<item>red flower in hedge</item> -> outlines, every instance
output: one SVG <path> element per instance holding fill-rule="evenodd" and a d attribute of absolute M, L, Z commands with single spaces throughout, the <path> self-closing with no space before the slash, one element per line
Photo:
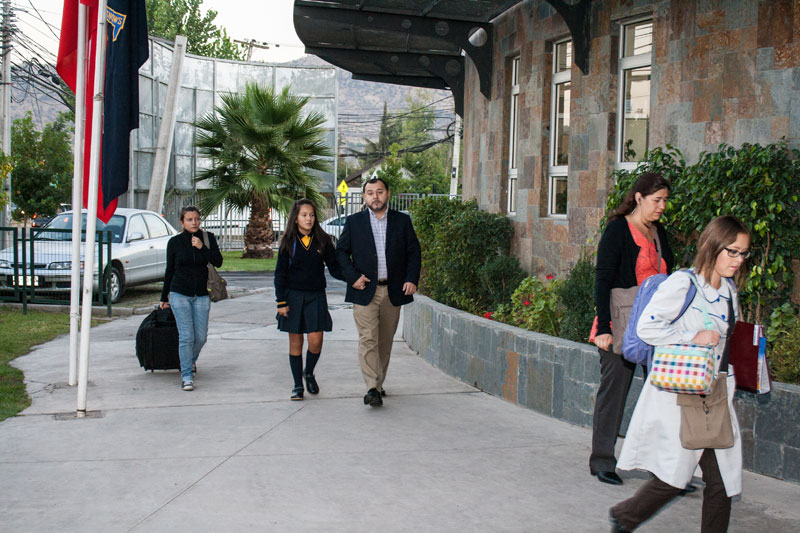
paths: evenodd
<path fill-rule="evenodd" d="M 552 280 L 554 277 L 554 275 L 552 274 L 548 274 L 547 276 L 546 274 L 546 279 L 548 280 Z"/>
<path fill-rule="evenodd" d="M 528 300 L 526 300 L 523 302 L 525 306 L 529 306 L 531 302 Z"/>
<path fill-rule="evenodd" d="M 493 320 L 493 312 L 489 311 L 488 311 L 483 314 L 484 319 L 485 318 L 491 320 Z"/>

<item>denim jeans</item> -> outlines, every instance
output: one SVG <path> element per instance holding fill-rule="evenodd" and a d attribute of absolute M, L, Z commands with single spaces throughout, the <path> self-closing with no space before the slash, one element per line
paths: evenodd
<path fill-rule="evenodd" d="M 181 366 L 181 381 L 193 381 L 191 368 L 198 358 L 199 354 L 207 339 L 208 324 L 210 308 L 210 296 L 197 296 L 191 297 L 175 292 L 169 292 L 169 302 L 176 320 L 179 334 L 179 354 Z"/>

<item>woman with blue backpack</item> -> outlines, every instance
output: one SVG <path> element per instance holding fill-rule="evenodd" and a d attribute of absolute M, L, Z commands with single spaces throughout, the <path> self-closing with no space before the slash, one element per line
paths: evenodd
<path fill-rule="evenodd" d="M 658 222 L 665 208 L 671 185 L 660 173 L 644 173 L 636 181 L 620 205 L 610 216 L 598 247 L 596 269 L 595 302 L 597 314 L 597 321 L 590 340 L 599 347 L 601 374 L 593 418 L 592 450 L 589 462 L 590 472 L 602 482 L 617 485 L 624 483 L 616 472 L 615 445 L 622 421 L 626 400 L 636 366 L 622 357 L 621 345 L 631 301 L 626 308 L 616 302 L 614 297 L 621 292 L 623 296 L 636 288 L 651 275 L 670 272 L 673 267 L 673 256 L 664 227 Z"/>
<path fill-rule="evenodd" d="M 706 533 L 726 532 L 729 524 L 732 497 L 741 493 L 742 467 L 741 435 L 732 402 L 735 388 L 734 368 L 727 364 L 727 338 L 732 332 L 738 309 L 738 299 L 735 279 L 741 282 L 746 274 L 744 263 L 750 252 L 750 230 L 735 217 L 723 216 L 713 220 L 700 234 L 693 270 L 675 272 L 660 284 L 643 310 L 636 324 L 636 333 L 644 342 L 657 347 L 652 371 L 642 390 L 630 422 L 618 465 L 622 470 L 643 469 L 654 475 L 633 496 L 609 509 L 612 532 L 632 531 L 674 498 L 691 479 L 699 464 L 704 482 L 701 532 Z M 711 352 L 704 373 L 713 384 L 707 395 L 673 392 L 659 377 L 657 367 L 659 351 L 681 350 L 700 347 Z M 687 418 L 686 407 L 702 401 L 705 412 L 719 383 L 719 404 L 726 416 L 719 418 L 721 427 L 728 435 L 725 439 L 713 434 L 713 440 L 727 440 L 727 442 L 711 445 L 690 445 L 687 440 L 694 425 Z M 693 293 L 690 305 L 685 307 L 685 299 Z"/>

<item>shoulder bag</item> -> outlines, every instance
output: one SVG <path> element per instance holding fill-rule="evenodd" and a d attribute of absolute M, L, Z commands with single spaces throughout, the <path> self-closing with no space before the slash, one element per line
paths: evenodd
<path fill-rule="evenodd" d="M 217 302 L 228 298 L 227 287 L 226 289 L 227 281 L 220 275 L 212 264 L 208 262 L 208 276 L 207 283 L 209 295 L 212 302 Z M 210 249 L 210 245 L 206 230 L 203 231 L 203 240 L 206 247 Z"/>
<path fill-rule="evenodd" d="M 682 344 L 655 345 L 649 379 L 651 384 L 657 388 L 669 392 L 688 394 L 706 394 L 710 393 L 714 372 L 714 359 L 713 346 L 709 345 Z M 703 315 L 705 329 L 713 330 L 715 327 L 707 312 L 703 293 L 694 275 L 690 275 L 691 281 L 696 286 Z"/>
<path fill-rule="evenodd" d="M 610 300 L 611 310 L 610 308 L 612 328 L 617 334 L 612 334 L 613 344 L 613 351 L 615 354 L 622 355 L 622 349 L 624 334 L 627 328 L 634 302 L 639 289 L 639 285 L 627 288 L 615 288 L 611 290 Z M 659 235 L 657 231 L 655 240 L 658 256 L 657 268 L 660 273 L 662 254 Z"/>
<path fill-rule="evenodd" d="M 728 401 L 727 382 L 727 374 L 730 349 L 730 340 L 734 326 L 734 314 L 731 295 L 728 305 L 728 328 L 720 366 L 720 372 L 712 384 L 710 393 L 706 395 L 695 395 L 677 394 L 677 404 L 681 409 L 681 417 L 680 436 L 682 447 L 686 449 L 729 448 L 734 445 L 734 438 Z"/>

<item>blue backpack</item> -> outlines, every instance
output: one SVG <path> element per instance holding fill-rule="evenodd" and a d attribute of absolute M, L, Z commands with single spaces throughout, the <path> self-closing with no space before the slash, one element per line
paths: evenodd
<path fill-rule="evenodd" d="M 633 304 L 628 324 L 624 333 L 622 348 L 623 357 L 630 362 L 649 366 L 654 347 L 641 339 L 637 333 L 637 324 L 644 309 L 661 283 L 668 278 L 668 274 L 656 274 L 647 278 L 640 286 Z M 677 321 L 685 312 L 691 304 L 697 292 L 696 285 L 697 281 L 693 272 L 689 270 L 683 270 L 690 276 L 692 280 L 683 305 L 678 315 L 670 323 Z"/>
<path fill-rule="evenodd" d="M 632 307 L 629 321 L 624 334 L 622 347 L 623 357 L 632 363 L 650 365 L 654 348 L 639 337 L 636 331 L 639 319 L 644 309 L 661 283 L 669 277 L 665 274 L 657 274 L 649 277 L 643 282 L 638 291 Z M 689 275 L 692 281 L 687 292 L 684 303 L 679 313 L 670 323 L 677 321 L 686 311 L 691 304 L 697 292 L 698 284 L 697 278 L 692 270 L 681 270 Z M 735 287 L 734 280 L 725 277 L 731 289 Z"/>

